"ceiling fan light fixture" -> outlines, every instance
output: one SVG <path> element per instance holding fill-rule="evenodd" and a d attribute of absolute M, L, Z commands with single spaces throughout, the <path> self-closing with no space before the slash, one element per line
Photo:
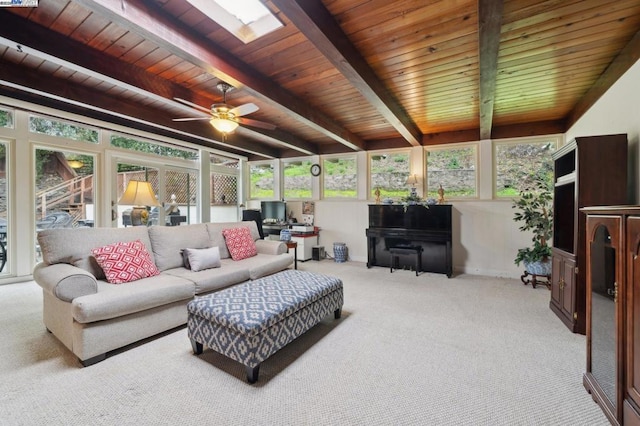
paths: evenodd
<path fill-rule="evenodd" d="M 210 123 L 215 129 L 224 134 L 230 133 L 234 131 L 239 125 L 237 122 L 226 119 L 214 117 L 215 118 L 211 118 Z"/>

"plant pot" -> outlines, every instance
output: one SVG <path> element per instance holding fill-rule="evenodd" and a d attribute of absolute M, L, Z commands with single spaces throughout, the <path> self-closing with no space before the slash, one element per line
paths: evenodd
<path fill-rule="evenodd" d="M 530 274 L 533 275 L 550 276 L 551 274 L 552 264 L 551 259 L 547 259 L 546 261 L 524 262 L 525 271 Z"/>

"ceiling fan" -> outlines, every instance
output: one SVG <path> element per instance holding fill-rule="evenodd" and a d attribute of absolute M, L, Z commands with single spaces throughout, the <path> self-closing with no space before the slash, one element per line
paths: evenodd
<path fill-rule="evenodd" d="M 221 81 L 216 86 L 223 94 L 223 102 L 211 105 L 210 109 L 201 106 L 181 98 L 173 98 L 177 101 L 210 115 L 206 117 L 198 117 L 176 118 L 172 121 L 184 121 L 209 120 L 212 126 L 225 135 L 234 131 L 240 125 L 245 125 L 272 130 L 277 127 L 269 123 L 242 117 L 257 111 L 259 107 L 252 103 L 247 103 L 236 107 L 226 104 L 226 93 L 233 90 L 233 86 Z"/>

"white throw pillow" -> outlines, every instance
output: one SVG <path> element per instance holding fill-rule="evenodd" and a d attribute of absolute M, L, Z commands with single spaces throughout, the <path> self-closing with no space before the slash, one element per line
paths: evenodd
<path fill-rule="evenodd" d="M 184 249 L 189 261 L 190 269 L 193 271 L 198 271 L 206 269 L 221 267 L 219 247 L 210 247 L 212 248 L 194 249 L 190 248 Z"/>

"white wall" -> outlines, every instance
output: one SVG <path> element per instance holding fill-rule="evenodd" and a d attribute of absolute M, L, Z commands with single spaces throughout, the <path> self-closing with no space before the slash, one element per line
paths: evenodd
<path fill-rule="evenodd" d="M 627 133 L 629 142 L 629 174 L 631 189 L 631 194 L 630 204 L 636 204 L 640 198 L 640 187 L 638 174 L 639 166 L 640 108 L 639 104 L 640 96 L 640 61 L 638 61 L 597 101 L 595 105 L 591 108 L 570 128 L 566 134 L 567 141 L 579 136 L 586 136 L 623 133 Z"/>

